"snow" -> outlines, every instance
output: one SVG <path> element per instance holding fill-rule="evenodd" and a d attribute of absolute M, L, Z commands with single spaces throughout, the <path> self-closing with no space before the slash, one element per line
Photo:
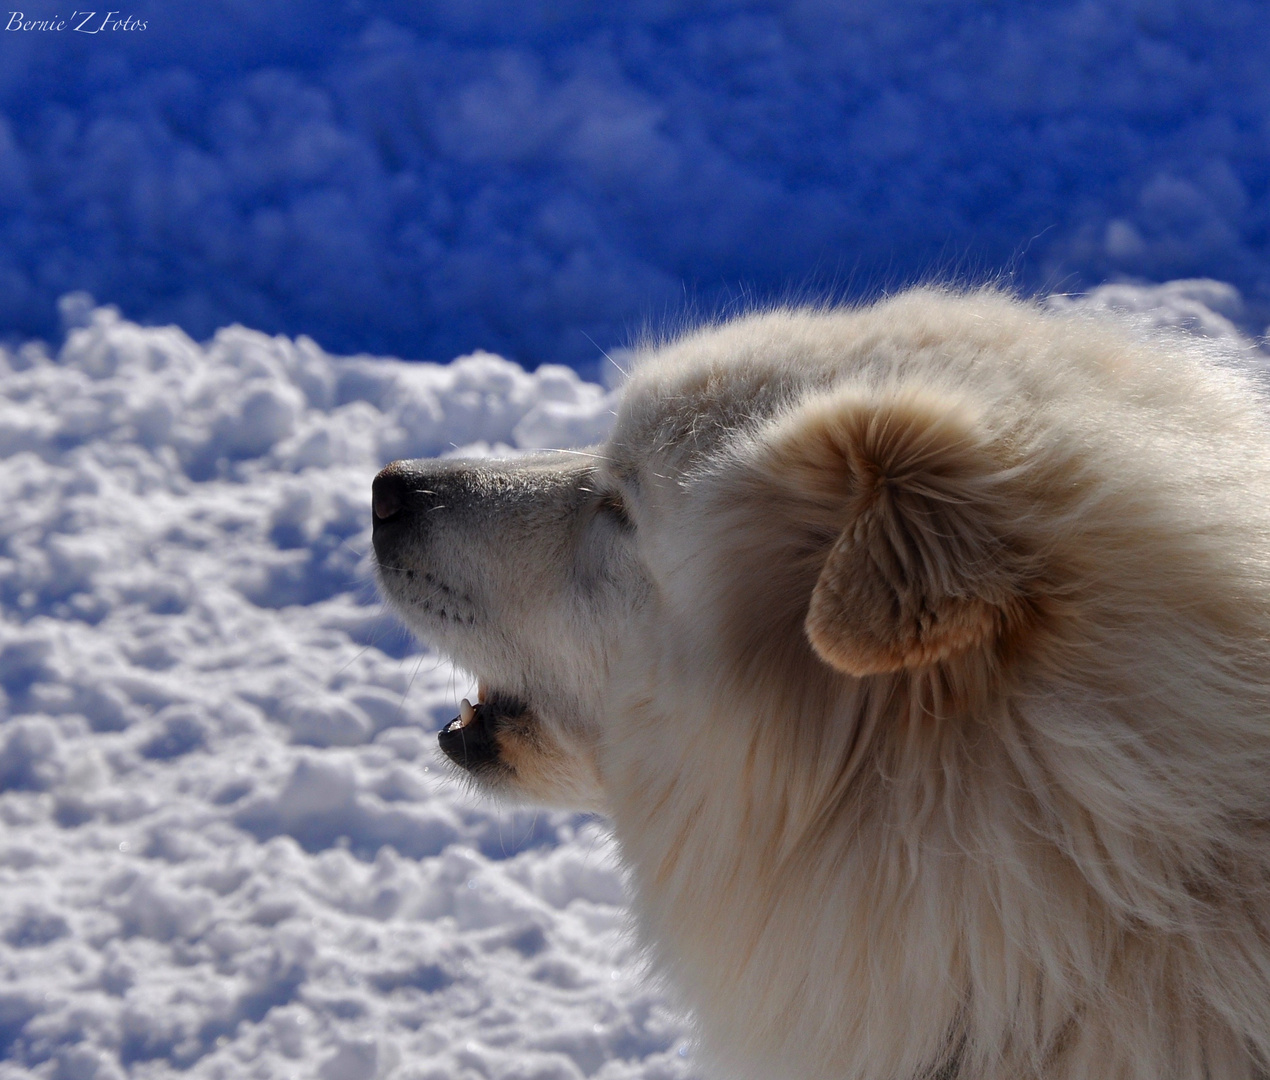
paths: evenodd
<path fill-rule="evenodd" d="M 1008 267 L 1027 288 L 1083 287 L 1115 277 L 1221 276 L 1244 291 L 1259 330 L 1270 320 L 1270 45 L 1264 0 L 1024 0 L 992 2 L 909 0 L 521 0 L 515 3 L 468 0 L 171 0 L 149 6 L 144 32 L 3 32 L 0 73 L 0 327 L 27 335 L 56 336 L 56 297 L 85 288 L 141 322 L 176 322 L 200 340 L 230 321 L 315 338 L 327 348 L 442 360 L 483 346 L 532 364 L 549 361 L 588 366 L 686 302 L 708 311 L 733 299 L 892 288 L 931 275 L 994 273 Z M 29 20 L 59 14 L 44 1 L 21 5 Z"/>
<path fill-rule="evenodd" d="M 56 354 L 31 341 L 0 356 L 0 1080 L 198 1077 L 346 1080 L 683 1080 L 696 1075 L 689 1026 L 647 977 L 626 929 L 623 876 L 605 823 L 580 816 L 496 807 L 453 780 L 436 753 L 435 732 L 475 688 L 437 656 L 416 647 L 379 606 L 368 569 L 369 479 L 394 456 L 498 452 L 596 442 L 610 422 L 614 393 L 552 365 L 531 372 L 483 352 L 440 365 L 329 355 L 313 344 L 230 326 L 202 346 L 174 327 L 144 328 L 78 294 L 61 302 L 68 333 Z M 1228 286 L 1193 280 L 1145 290 L 1113 285 L 1075 303 L 1122 308 L 1150 322 L 1202 332 L 1259 357 L 1232 329 L 1240 298 Z"/>
<path fill-rule="evenodd" d="M 610 417 L 611 396 L 561 367 L 531 373 L 485 353 L 442 366 L 324 355 L 316 346 L 230 327 L 201 347 L 175 328 L 142 328 L 74 296 L 62 304 L 72 328 L 56 357 L 31 344 L 3 356 L 0 491 L 0 703 L 0 1057 L 0 1076 L 135 1077 L 469 1077 L 686 1076 L 683 1024 L 643 982 L 623 928 L 623 884 L 603 824 L 562 814 L 499 810 L 469 793 L 438 764 L 433 733 L 471 688 L 437 657 L 419 652 L 378 605 L 367 567 L 369 477 L 399 454 L 438 454 L 481 439 L 475 451 L 599 439 Z"/>

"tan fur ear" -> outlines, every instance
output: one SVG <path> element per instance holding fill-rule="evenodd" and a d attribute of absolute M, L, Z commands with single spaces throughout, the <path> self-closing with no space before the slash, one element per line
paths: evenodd
<path fill-rule="evenodd" d="M 930 392 L 901 389 L 872 395 L 833 395 L 800 410 L 794 423 L 784 425 L 783 456 L 823 500 L 834 487 L 847 522 L 829 552 L 815 586 L 805 622 L 808 638 L 823 660 L 847 674 L 863 676 L 928 666 L 972 651 L 992 649 L 1019 610 L 1019 560 L 1004 536 L 1009 515 L 1000 466 L 989 452 L 985 427 L 959 401 Z"/>

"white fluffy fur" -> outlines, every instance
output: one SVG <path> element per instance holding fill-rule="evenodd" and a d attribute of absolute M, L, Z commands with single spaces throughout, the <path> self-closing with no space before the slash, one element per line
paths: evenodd
<path fill-rule="evenodd" d="M 776 310 L 701 330 L 646 355 L 628 382 L 614 435 L 594 462 L 570 456 L 445 468 L 448 513 L 421 511 L 410 541 L 380 554 L 385 591 L 419 632 L 527 707 L 523 716 L 490 720 L 505 766 L 487 777 L 494 790 L 608 812 L 630 869 L 638 923 L 659 968 L 697 1016 L 705 1048 L 723 1076 L 772 1080 L 1250 1080 L 1270 1076 L 1270 443 L 1258 391 L 1188 339 L 1151 337 L 1103 317 L 1052 313 L 992 292 L 958 295 L 921 289 L 861 311 Z M 394 567 L 426 568 L 472 615 L 439 620 Z M 394 466 L 439 491 L 436 466 L 418 461 Z"/>

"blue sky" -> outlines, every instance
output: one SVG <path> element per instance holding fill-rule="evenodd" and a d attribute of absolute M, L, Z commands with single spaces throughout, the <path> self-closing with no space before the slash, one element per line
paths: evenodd
<path fill-rule="evenodd" d="M 176 322 L 200 339 L 233 320 L 270 332 L 308 333 L 327 349 L 443 360 L 482 347 L 533 365 L 554 360 L 592 371 L 601 350 L 623 346 L 647 327 L 772 297 L 869 294 L 929 276 L 1007 277 L 1025 289 L 1073 289 L 1114 278 L 1216 277 L 1238 285 L 1257 329 L 1270 318 L 1270 40 L 1260 2 L 1156 0 L 961 2 L 870 0 L 774 4 L 694 0 L 418 3 L 275 0 L 269 4 L 170 2 L 120 13 L 146 22 L 145 30 L 3 31 L 0 43 L 0 331 L 57 338 L 56 297 L 83 288 L 142 323 Z M 25 19 L 69 18 L 55 3 L 40 0 Z"/>

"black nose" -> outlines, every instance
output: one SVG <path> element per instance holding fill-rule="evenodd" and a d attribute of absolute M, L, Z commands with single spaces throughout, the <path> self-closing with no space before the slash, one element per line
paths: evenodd
<path fill-rule="evenodd" d="M 391 466 L 375 476 L 372 487 L 372 509 L 375 523 L 393 518 L 400 512 L 405 504 L 408 493 L 407 479 L 401 472 L 393 470 Z"/>

